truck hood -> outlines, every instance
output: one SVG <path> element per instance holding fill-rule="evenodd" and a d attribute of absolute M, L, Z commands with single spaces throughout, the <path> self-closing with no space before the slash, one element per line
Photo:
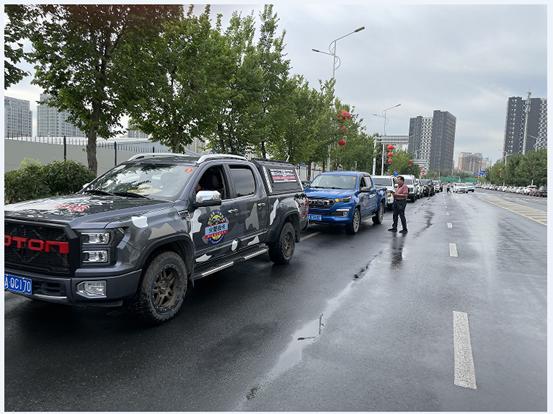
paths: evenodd
<path fill-rule="evenodd" d="M 10 204 L 5 206 L 5 217 L 28 220 L 60 222 L 67 223 L 83 217 L 89 221 L 99 221 L 110 222 L 110 218 L 117 219 L 123 216 L 132 215 L 145 210 L 150 210 L 169 205 L 169 202 L 139 198 L 131 198 L 116 196 L 107 196 L 84 194 L 74 194 L 74 195 L 55 197 Z"/>
<path fill-rule="evenodd" d="M 315 188 L 306 188 L 305 192 L 308 198 L 340 198 L 349 197 L 354 195 L 356 191 L 354 190 L 335 189 Z"/>

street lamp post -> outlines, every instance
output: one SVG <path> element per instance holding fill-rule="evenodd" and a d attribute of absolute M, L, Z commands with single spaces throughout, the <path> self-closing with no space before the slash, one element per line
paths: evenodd
<path fill-rule="evenodd" d="M 371 115 L 382 118 L 384 119 L 383 136 L 384 138 L 386 135 L 387 115 L 387 111 L 398 107 L 402 105 L 400 103 L 388 108 L 387 108 L 382 111 L 382 114 L 378 114 L 374 113 Z M 372 176 L 373 175 L 375 175 L 376 167 L 376 138 L 374 141 L 373 156 Z M 383 175 L 384 171 L 384 143 L 383 141 L 381 142 L 383 147 L 382 156 L 381 175 Z"/>
<path fill-rule="evenodd" d="M 335 73 L 337 69 L 341 66 L 341 61 L 340 57 L 336 55 L 336 51 L 337 41 L 342 39 L 353 34 L 362 31 L 366 27 L 362 26 L 347 34 L 335 39 L 330 43 L 328 48 L 330 53 L 319 50 L 313 48 L 312 51 L 319 53 L 325 54 L 333 57 L 332 79 L 331 79 L 335 81 Z M 328 164 L 330 169 L 330 149 L 329 151 Z"/>

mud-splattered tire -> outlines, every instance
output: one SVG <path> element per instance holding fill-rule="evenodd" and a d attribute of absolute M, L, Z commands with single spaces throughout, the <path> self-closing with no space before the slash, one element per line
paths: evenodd
<path fill-rule="evenodd" d="M 276 264 L 287 264 L 291 259 L 293 255 L 295 248 L 295 236 L 296 236 L 294 227 L 291 222 L 286 222 L 283 226 L 277 241 L 269 245 L 269 255 L 271 260 Z"/>
<path fill-rule="evenodd" d="M 379 209 L 376 215 L 372 217 L 372 220 L 374 224 L 380 224 L 383 222 L 384 210 L 384 203 L 380 203 Z"/>
<path fill-rule="evenodd" d="M 162 252 L 152 260 L 146 270 L 140 285 L 137 295 L 131 304 L 131 309 L 148 324 L 159 324 L 167 321 L 176 316 L 182 306 L 187 289 L 188 281 L 186 265 L 181 257 L 176 252 Z"/>
<path fill-rule="evenodd" d="M 345 229 L 347 234 L 352 234 L 350 235 L 356 234 L 359 230 L 361 222 L 361 214 L 359 208 L 356 208 L 353 215 L 352 220 L 351 222 L 346 225 Z"/>

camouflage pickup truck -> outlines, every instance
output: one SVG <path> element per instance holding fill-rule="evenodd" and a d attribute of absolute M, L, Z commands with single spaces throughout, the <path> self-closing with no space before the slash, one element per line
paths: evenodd
<path fill-rule="evenodd" d="M 138 154 L 89 183 L 78 194 L 5 205 L 5 290 L 33 299 L 68 304 L 112 306 L 127 305 L 148 321 L 158 323 L 172 319 L 180 309 L 187 291 L 196 280 L 268 252 L 273 263 L 286 264 L 292 258 L 296 242 L 300 242 L 300 230 L 306 225 L 308 205 L 302 185 L 292 164 L 267 160 L 249 160 L 239 156 L 216 154 L 194 157 L 172 154 Z"/>

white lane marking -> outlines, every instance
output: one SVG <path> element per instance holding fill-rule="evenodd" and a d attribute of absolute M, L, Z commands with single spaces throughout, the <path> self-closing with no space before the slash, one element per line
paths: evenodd
<path fill-rule="evenodd" d="M 318 232 L 315 232 L 313 233 L 312 233 L 308 235 L 301 238 L 301 241 L 304 241 L 316 236 L 322 233 Z"/>
<path fill-rule="evenodd" d="M 467 313 L 453 311 L 453 328 L 454 350 L 454 384 L 458 386 L 473 389 L 477 388 L 476 384 L 474 363 L 471 344 L 468 317 Z"/>
<path fill-rule="evenodd" d="M 450 215 L 449 212 L 445 212 L 447 213 L 445 214 L 449 216 Z"/>
<path fill-rule="evenodd" d="M 450 257 L 458 257 L 458 253 L 456 244 L 454 243 L 449 243 L 449 249 Z"/>
<path fill-rule="evenodd" d="M 449 223 L 448 221 L 447 226 L 449 229 L 452 229 L 452 223 Z"/>

